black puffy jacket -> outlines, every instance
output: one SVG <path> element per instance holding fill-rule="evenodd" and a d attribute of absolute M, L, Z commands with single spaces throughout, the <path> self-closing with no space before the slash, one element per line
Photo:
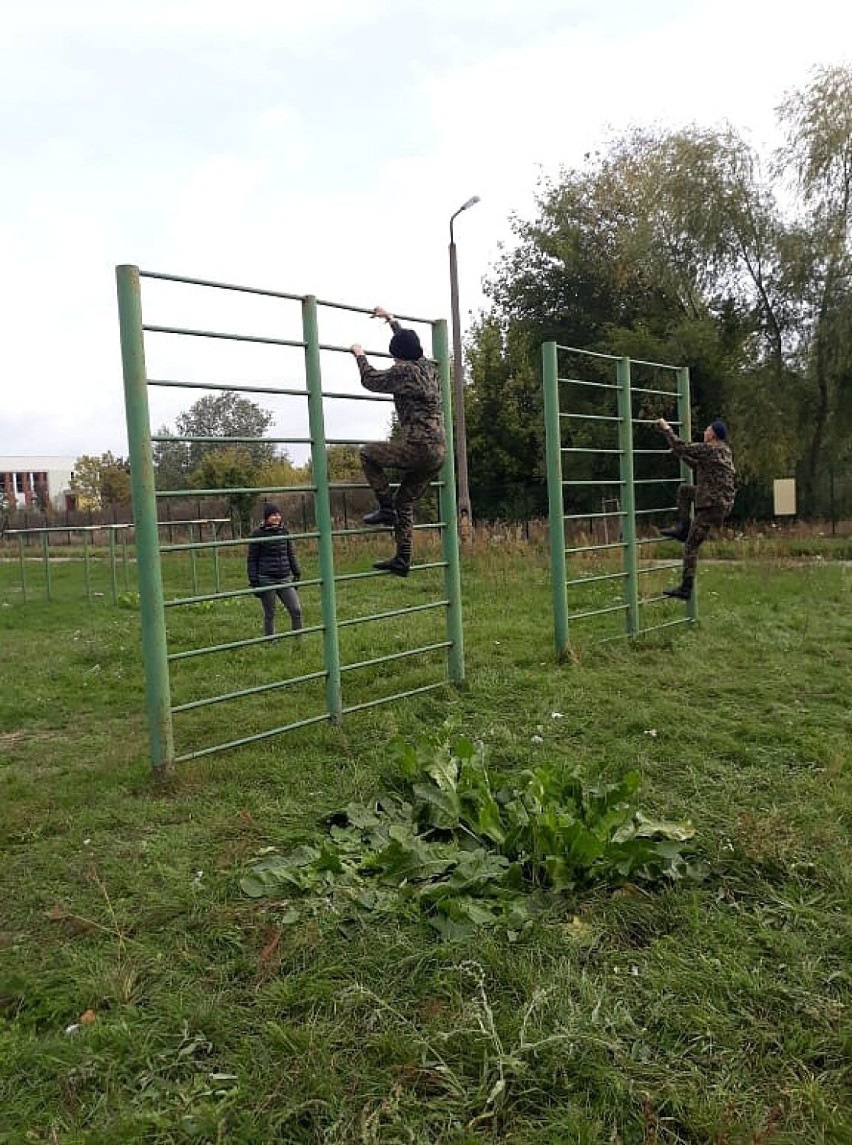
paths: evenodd
<path fill-rule="evenodd" d="M 285 525 L 276 527 L 260 526 L 251 533 L 247 558 L 247 573 L 250 586 L 257 587 L 263 582 L 282 582 L 291 577 L 297 581 L 301 576 L 301 571 L 289 533 Z"/>

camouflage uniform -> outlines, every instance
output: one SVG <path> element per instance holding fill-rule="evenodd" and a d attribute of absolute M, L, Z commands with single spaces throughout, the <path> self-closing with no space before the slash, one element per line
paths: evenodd
<path fill-rule="evenodd" d="M 688 528 L 684 549 L 683 568 L 684 582 L 692 582 L 696 572 L 699 548 L 714 527 L 720 528 L 734 504 L 736 474 L 731 450 L 725 441 L 687 443 L 680 440 L 672 429 L 662 431 L 673 453 L 695 471 L 695 484 L 683 484 L 679 486 L 677 496 L 678 522 L 684 529 Z M 690 526 L 690 509 L 694 505 L 695 513 Z"/>
<path fill-rule="evenodd" d="M 360 449 L 361 463 L 366 479 L 382 505 L 391 498 L 390 482 L 384 470 L 388 467 L 400 470 L 400 484 L 393 502 L 396 515 L 394 530 L 398 556 L 410 562 L 413 539 L 414 504 L 438 475 L 447 453 L 441 395 L 441 381 L 435 364 L 424 357 L 414 361 L 396 361 L 388 370 L 378 370 L 371 366 L 364 354 L 356 358 L 363 386 L 372 392 L 392 394 L 402 435 L 400 439 L 366 445 Z M 390 324 L 395 333 L 402 329 L 396 320 Z"/>

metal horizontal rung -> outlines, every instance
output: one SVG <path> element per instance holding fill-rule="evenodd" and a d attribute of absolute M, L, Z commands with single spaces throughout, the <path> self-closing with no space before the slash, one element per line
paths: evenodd
<path fill-rule="evenodd" d="M 593 415 L 568 412 L 563 412 L 558 415 L 562 418 L 569 418 L 577 420 L 588 420 L 618 422 L 621 420 L 618 416 L 612 415 Z"/>
<path fill-rule="evenodd" d="M 392 610 L 376 614 L 371 614 L 338 621 L 338 627 L 341 628 L 379 620 L 383 620 L 413 613 L 432 610 L 449 606 L 449 600 L 441 600 L 420 605 L 411 606 L 396 610 Z"/>
<path fill-rule="evenodd" d="M 281 540 L 280 536 L 265 537 L 230 539 L 181 543 L 161 544 L 160 553 L 175 553 L 213 549 L 240 547 L 244 548 L 250 543 L 266 544 L 276 540 Z M 315 532 L 289 533 L 288 537 L 292 540 L 317 539 L 321 534 Z M 164 522 L 165 525 L 179 526 L 185 523 L 178 521 Z"/>
<path fill-rule="evenodd" d="M 601 449 L 590 447 L 561 447 L 561 453 L 582 453 L 605 454 L 621 455 L 624 450 L 616 449 Z"/>
<path fill-rule="evenodd" d="M 568 580 L 566 583 L 567 586 L 577 585 L 587 583 L 620 579 L 625 579 L 629 575 L 625 572 L 619 572 L 617 573 L 596 575 Z"/>
<path fill-rule="evenodd" d="M 571 378 L 559 377 L 557 382 L 567 384 L 578 385 L 583 387 L 600 388 L 615 390 L 619 388 L 617 384 L 611 383 L 592 382 L 576 378 Z"/>
<path fill-rule="evenodd" d="M 682 483 L 682 479 L 679 476 L 674 478 L 661 478 L 639 479 L 634 480 L 634 485 L 645 485 L 674 483 L 678 484 Z"/>
<path fill-rule="evenodd" d="M 240 342 L 284 346 L 296 348 L 304 348 L 306 343 L 301 340 L 280 339 L 261 336 L 242 335 L 224 332 L 208 331 L 189 328 L 178 328 L 143 324 L 142 329 L 149 333 L 155 333 L 207 338 Z"/>
<path fill-rule="evenodd" d="M 236 493 L 263 495 L 270 493 L 278 493 L 287 490 L 292 490 L 296 487 L 284 486 L 273 486 L 269 487 L 230 487 L 226 489 L 200 489 L 156 490 L 155 495 L 159 498 L 193 498 L 209 496 L 219 496 L 223 493 L 231 494 Z M 160 526 L 175 525 L 183 523 L 191 523 L 175 520 L 159 521 Z M 303 491 L 316 492 L 316 486 L 303 486 Z M 216 520 L 229 520 L 229 518 L 216 518 Z"/>
<path fill-rule="evenodd" d="M 211 653 L 234 650 L 262 644 L 272 643 L 294 638 L 298 635 L 303 636 L 324 631 L 325 625 L 318 625 L 302 628 L 298 632 L 290 631 L 273 635 L 248 638 L 241 640 L 168 654 L 167 658 L 169 662 L 184 660 Z"/>
<path fill-rule="evenodd" d="M 661 564 L 658 564 L 650 567 L 637 569 L 637 575 L 644 575 L 660 571 L 670 571 L 680 569 L 682 562 L 678 561 Z"/>
<path fill-rule="evenodd" d="M 563 480 L 562 486 L 587 486 L 610 485 L 625 485 L 624 479 L 597 479 L 595 480 Z"/>
<path fill-rule="evenodd" d="M 394 396 L 390 394 L 356 393 L 323 391 L 322 398 L 330 398 L 361 401 L 373 401 L 377 400 L 392 401 Z"/>
<path fill-rule="evenodd" d="M 653 388 L 640 387 L 631 385 L 631 393 L 643 393 L 669 397 L 677 400 L 678 395 L 677 392 Z"/>
<path fill-rule="evenodd" d="M 336 309 L 358 314 L 364 314 L 372 316 L 374 312 L 372 308 L 366 308 L 327 300 L 317 299 L 316 303 L 318 307 L 324 307 L 332 309 Z M 430 319 L 395 313 L 394 316 L 398 321 L 405 321 L 415 323 L 422 325 L 432 325 L 433 320 Z"/>
<path fill-rule="evenodd" d="M 171 707 L 172 714 L 189 711 L 227 701 L 264 693 L 307 681 L 326 678 L 328 673 L 324 670 L 300 676 L 240 690 L 235 692 L 206 698 Z"/>
<path fill-rule="evenodd" d="M 652 425 L 656 426 L 658 419 L 654 418 L 632 418 L 631 420 L 634 425 Z M 670 419 L 666 419 L 671 426 L 679 426 L 681 422 Z"/>
<path fill-rule="evenodd" d="M 591 610 L 584 612 L 569 614 L 567 618 L 570 621 L 604 614 L 624 611 L 628 610 L 629 605 L 625 603 L 598 609 Z"/>
<path fill-rule="evenodd" d="M 600 545 L 596 545 L 566 548 L 565 555 L 580 553 L 617 549 L 623 549 L 627 547 L 627 542 L 614 542 Z"/>
<path fill-rule="evenodd" d="M 230 392 L 236 392 L 259 393 L 287 396 L 308 397 L 307 389 L 292 389 L 269 386 L 198 382 L 185 382 L 173 380 L 148 379 L 148 385 L 152 386 L 191 389 L 199 389 Z"/>
<path fill-rule="evenodd" d="M 436 683 L 401 692 L 378 699 L 359 704 L 345 706 L 341 709 L 343 714 L 364 710 L 387 703 L 446 687 L 446 680 Z"/>
<path fill-rule="evenodd" d="M 139 274 L 140 278 L 168 281 L 182 284 L 193 285 L 276 298 L 286 300 L 302 302 L 306 296 L 258 288 L 181 276 L 165 273 L 140 270 Z"/>
<path fill-rule="evenodd" d="M 193 436 L 151 435 L 151 442 L 158 443 L 212 444 L 223 446 L 234 444 L 284 444 L 289 443 L 310 444 L 311 438 L 275 437 L 240 436 Z M 185 495 L 193 497 L 199 495 L 195 489 L 185 490 Z M 227 489 L 220 492 L 229 492 L 233 490 Z"/>
<path fill-rule="evenodd" d="M 383 570 L 372 570 L 361 573 L 345 574 L 335 577 L 335 584 L 358 581 L 370 578 L 386 575 Z M 411 566 L 411 571 L 421 571 L 436 568 L 446 568 L 448 564 L 446 561 L 425 563 Z"/>
<path fill-rule="evenodd" d="M 590 351 L 586 349 L 571 347 L 557 344 L 557 349 L 568 353 L 584 356 L 614 361 L 620 360 L 618 356 L 599 352 Z"/>
<path fill-rule="evenodd" d="M 398 660 L 429 652 L 448 648 L 452 646 L 452 641 L 444 641 L 401 652 L 349 664 L 341 664 L 340 669 L 341 673 L 392 661 Z"/>
<path fill-rule="evenodd" d="M 618 517 L 624 517 L 627 515 L 625 510 L 615 510 L 606 512 L 583 513 L 573 514 L 563 516 L 563 521 L 578 520 L 587 520 L 603 518 Z"/>
<path fill-rule="evenodd" d="M 185 753 L 175 758 L 175 762 L 179 763 L 268 739 L 289 731 L 323 722 L 328 722 L 331 718 L 331 713 L 323 713 L 323 714 L 287 724 L 242 738 L 196 751 Z"/>

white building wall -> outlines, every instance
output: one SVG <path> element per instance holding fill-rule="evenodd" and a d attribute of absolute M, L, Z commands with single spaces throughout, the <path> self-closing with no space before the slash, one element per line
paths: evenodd
<path fill-rule="evenodd" d="M 65 493 L 69 491 L 76 458 L 50 455 L 0 455 L 0 473 L 24 474 L 22 473 L 47 473 L 48 498 L 56 509 L 65 509 Z M 19 507 L 25 507 L 25 496 L 17 487 L 16 483 L 16 499 Z"/>

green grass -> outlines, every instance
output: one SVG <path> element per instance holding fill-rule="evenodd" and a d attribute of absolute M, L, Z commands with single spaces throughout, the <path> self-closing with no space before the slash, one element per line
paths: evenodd
<path fill-rule="evenodd" d="M 152 785 L 147 757 L 137 611 L 82 597 L 80 569 L 71 563 L 54 570 L 55 602 L 21 602 L 16 564 L 0 565 L 0 840 L 0 1141 L 126 1142 L 548 1142 L 851 1142 L 850 917 L 852 571 L 839 562 L 750 553 L 748 562 L 706 561 L 700 572 L 701 623 L 626 642 L 594 643 L 617 629 L 617 616 L 577 627 L 571 663 L 554 663 L 546 553 L 508 540 L 464 559 L 467 685 L 354 715 L 339 730 L 323 723 L 259 745 L 182 764 L 169 787 Z M 511 778 L 540 761 L 578 768 L 591 782 L 641 770 L 643 810 L 693 822 L 709 875 L 702 884 L 604 889 L 560 901 L 517 943 L 489 930 L 463 942 L 443 943 L 407 903 L 391 916 L 353 922 L 317 908 L 288 925 L 288 902 L 242 897 L 238 881 L 259 851 L 316 838 L 319 816 L 353 799 L 369 800 L 388 766 L 384 746 L 393 735 L 422 740 L 450 715 L 488 744 L 493 768 Z M 318 660 L 317 636 L 297 651 L 288 643 L 191 665 L 176 681 L 177 698 L 260 681 L 270 660 L 300 672 Z M 289 711 L 311 714 L 317 696 L 292 690 L 244 706 L 216 705 L 178 729 L 185 745 L 226 739 Z M 217 611 L 190 608 L 173 619 L 173 639 L 189 644 L 258 632 L 260 606 L 250 598 Z M 341 602 L 353 614 L 435 596 L 439 574 L 360 581 Z M 352 700 L 441 677 L 441 657 L 352 681 Z M 437 620 L 393 622 L 381 631 L 387 647 L 440 634 Z M 356 657 L 378 640 L 355 627 L 346 652 Z M 316 622 L 316 589 L 304 588 L 306 623 Z M 177 564 L 166 569 L 170 592 L 188 587 Z M 236 560 L 224 570 L 225 588 L 243 583 Z M 353 545 L 351 566 L 363 568 L 369 556 Z M 649 605 L 662 620 L 679 606 Z"/>

